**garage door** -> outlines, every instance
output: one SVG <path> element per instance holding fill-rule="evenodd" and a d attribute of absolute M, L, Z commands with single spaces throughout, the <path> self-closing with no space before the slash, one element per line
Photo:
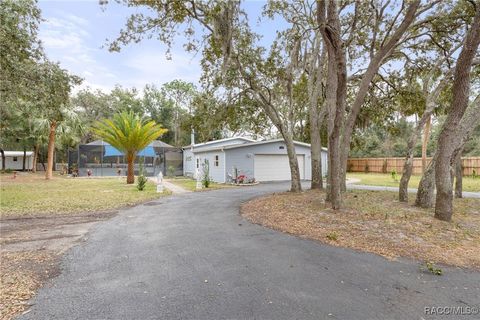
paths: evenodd
<path fill-rule="evenodd" d="M 290 168 L 287 155 L 255 155 L 254 162 L 254 173 L 256 181 L 274 181 L 289 180 L 291 179 Z M 300 176 L 301 179 L 304 179 L 304 155 L 298 155 L 297 157 L 299 166 Z"/>

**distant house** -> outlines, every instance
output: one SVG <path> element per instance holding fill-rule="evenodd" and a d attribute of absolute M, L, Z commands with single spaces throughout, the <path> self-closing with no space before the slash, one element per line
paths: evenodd
<path fill-rule="evenodd" d="M 208 162 L 209 166 L 210 177 L 213 181 L 223 183 L 228 181 L 230 176 L 231 178 L 236 170 L 239 175 L 244 175 L 249 179 L 253 178 L 257 181 L 276 181 L 291 180 L 290 168 L 285 143 L 283 139 L 278 139 L 262 141 L 257 141 L 243 137 L 234 137 L 230 138 L 212 141 L 183 147 L 184 176 L 195 177 L 196 168 L 201 170 L 204 163 Z M 294 141 L 299 166 L 300 176 L 302 180 L 311 180 L 311 151 L 310 144 Z M 327 149 L 322 149 L 322 165 L 323 175 L 327 174 Z"/>
<path fill-rule="evenodd" d="M 23 168 L 23 162 L 24 152 L 22 151 L 4 151 L 5 157 L 5 169 L 18 170 L 22 170 Z M 24 154 L 26 154 L 26 158 L 25 169 L 28 170 L 32 170 L 33 168 L 33 153 L 32 151 L 28 151 Z M 2 165 L 2 160 L 0 156 L 0 169 Z"/>

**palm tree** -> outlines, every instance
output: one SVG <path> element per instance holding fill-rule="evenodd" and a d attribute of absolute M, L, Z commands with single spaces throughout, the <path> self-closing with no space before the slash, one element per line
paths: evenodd
<path fill-rule="evenodd" d="M 137 153 L 145 148 L 152 142 L 167 131 L 154 121 L 148 121 L 132 111 L 115 114 L 111 120 L 107 119 L 97 122 L 93 128 L 93 132 L 105 141 L 126 155 L 128 165 L 127 178 L 127 184 L 134 184 L 134 163 Z"/>

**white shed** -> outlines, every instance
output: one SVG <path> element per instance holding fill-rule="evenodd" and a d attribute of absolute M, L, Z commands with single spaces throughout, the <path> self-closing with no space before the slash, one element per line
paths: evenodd
<path fill-rule="evenodd" d="M 22 170 L 23 168 L 23 162 L 24 152 L 22 151 L 4 151 L 5 157 L 5 169 L 18 170 Z M 26 154 L 26 158 L 25 169 L 28 170 L 32 170 L 33 168 L 33 153 L 32 151 L 28 151 L 24 154 Z M 2 160 L 0 156 L 0 169 L 2 166 Z"/>

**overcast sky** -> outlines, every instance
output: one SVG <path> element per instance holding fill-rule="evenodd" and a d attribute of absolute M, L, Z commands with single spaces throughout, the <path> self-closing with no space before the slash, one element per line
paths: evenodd
<path fill-rule="evenodd" d="M 40 24 L 40 36 L 49 59 L 60 62 L 61 66 L 71 72 L 84 78 L 83 87 L 97 88 L 108 91 L 118 84 L 127 87 L 135 87 L 140 89 L 146 85 L 152 83 L 158 86 L 175 79 L 182 79 L 197 84 L 200 76 L 199 56 L 195 57 L 183 50 L 180 42 L 172 51 L 172 60 L 167 60 L 165 56 L 166 46 L 156 40 L 144 40 L 138 44 L 132 44 L 123 48 L 120 53 L 112 53 L 102 46 L 106 44 L 106 39 L 114 39 L 123 26 L 127 17 L 137 9 L 121 6 L 112 0 L 104 11 L 97 1 L 52 1 L 40 0 L 39 5 L 42 11 L 42 17 L 46 20 Z M 245 8 L 250 17 L 255 21 L 264 3 L 260 1 L 251 1 L 246 3 Z M 273 37 L 275 32 L 274 23 L 269 22 L 256 27 L 268 37 Z"/>

